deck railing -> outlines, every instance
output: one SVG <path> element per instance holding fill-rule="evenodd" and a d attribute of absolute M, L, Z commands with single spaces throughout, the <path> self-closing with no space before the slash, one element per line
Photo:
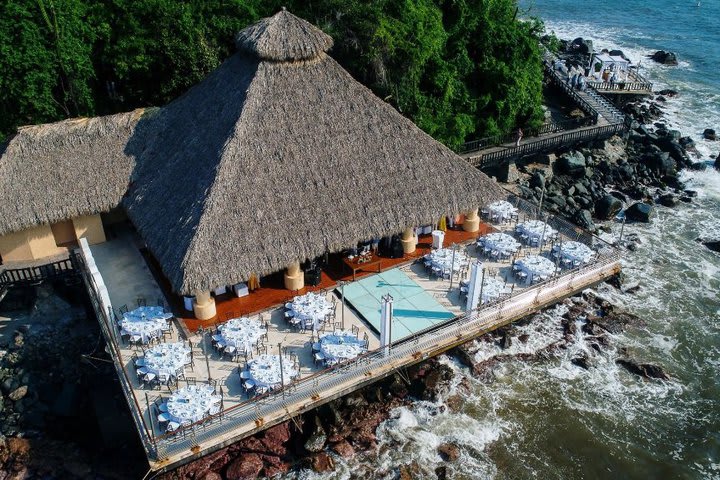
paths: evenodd
<path fill-rule="evenodd" d="M 536 311 L 542 304 L 561 298 L 577 288 L 601 280 L 619 263 L 619 252 L 606 242 L 558 217 L 546 218 L 551 226 L 567 237 L 593 245 L 598 253 L 593 262 L 573 269 L 517 292 L 481 306 L 479 310 L 469 312 L 414 334 L 388 347 L 376 349 L 356 358 L 326 369 L 262 396 L 250 399 L 173 433 L 154 437 L 153 443 L 157 461 L 191 451 L 202 443 L 207 449 L 211 440 L 224 436 L 227 440 L 227 433 L 237 428 L 242 436 L 265 426 L 315 407 L 322 403 L 323 393 L 329 391 L 342 392 L 362 386 L 390 374 L 397 369 L 411 364 L 465 342 L 487 331 Z M 537 216 L 539 207 L 512 194 L 507 197 L 526 216 Z"/>
<path fill-rule="evenodd" d="M 69 258 L 43 265 L 19 268 L 2 269 L 0 272 L 0 287 L 5 286 L 9 287 L 36 283 L 44 280 L 56 278 L 76 273 L 72 262 Z"/>
<path fill-rule="evenodd" d="M 587 84 L 598 91 L 606 91 L 611 92 L 615 91 L 620 92 L 652 92 L 653 84 L 638 73 L 632 70 L 630 70 L 627 75 L 628 77 L 626 81 L 622 82 L 616 82 L 588 81 Z"/>

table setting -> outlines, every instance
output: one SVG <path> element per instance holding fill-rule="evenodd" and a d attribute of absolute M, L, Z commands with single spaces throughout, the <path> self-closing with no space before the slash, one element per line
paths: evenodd
<path fill-rule="evenodd" d="M 327 300 L 324 295 L 312 293 L 308 293 L 302 296 L 297 296 L 289 303 L 285 305 L 292 314 L 291 322 L 305 322 L 305 327 L 310 322 L 318 327 L 324 322 L 327 315 L 331 313 L 332 309 L 332 305 Z"/>
<path fill-rule="evenodd" d="M 144 366 L 147 371 L 158 376 L 163 375 L 168 377 L 175 376 L 177 371 L 181 369 L 190 361 L 190 348 L 181 342 L 176 342 L 172 343 L 162 343 L 154 346 L 146 350 L 144 357 Z"/>
<path fill-rule="evenodd" d="M 530 220 L 525 222 L 524 222 L 517 225 L 516 230 L 527 243 L 534 242 L 541 243 L 539 242 L 545 243 L 549 241 L 558 232 L 545 222 L 538 220 Z"/>
<path fill-rule="evenodd" d="M 220 340 L 224 345 L 234 347 L 239 350 L 250 351 L 252 348 L 266 332 L 262 324 L 257 320 L 244 317 L 231 319 L 218 327 Z"/>
<path fill-rule="evenodd" d="M 213 387 L 205 384 L 198 385 L 189 385 L 179 389 L 170 396 L 167 401 L 167 413 L 171 420 L 181 424 L 189 422 L 192 423 L 202 420 L 205 415 L 218 413 L 220 407 L 221 399 L 216 395 Z"/>
<path fill-rule="evenodd" d="M 338 330 L 332 333 L 326 334 L 320 337 L 320 350 L 326 359 L 334 359 L 338 361 L 354 358 L 366 352 L 363 341 L 358 338 L 355 334 L 349 331 L 342 330 Z"/>
<path fill-rule="evenodd" d="M 478 246 L 491 252 L 497 252 L 502 255 L 510 255 L 517 252 L 521 245 L 517 240 L 510 235 L 503 233 L 490 233 L 478 239 L 477 244 Z"/>
<path fill-rule="evenodd" d="M 280 355 L 263 354 L 256 357 L 248 363 L 248 370 L 256 386 L 269 387 L 279 386 L 283 380 L 285 385 L 291 383 L 292 379 L 297 376 L 298 371 L 291 359 L 286 357 L 282 358 L 282 377 L 281 379 L 280 360 Z"/>
<path fill-rule="evenodd" d="M 537 255 L 530 255 L 516 261 L 515 266 L 518 271 L 525 273 L 530 281 L 544 280 L 553 275 L 556 271 L 556 267 L 554 263 L 547 258 Z"/>
<path fill-rule="evenodd" d="M 486 207 L 486 210 L 490 219 L 497 222 L 506 222 L 511 220 L 517 213 L 519 210 L 510 203 L 506 201 L 497 201 L 490 204 Z"/>
<path fill-rule="evenodd" d="M 458 249 L 455 251 L 449 248 L 435 250 L 425 256 L 425 260 L 426 266 L 430 267 L 439 275 L 449 271 L 457 272 L 468 265 L 468 258 L 464 251 Z"/>
<path fill-rule="evenodd" d="M 140 336 L 143 343 L 147 343 L 150 339 L 162 336 L 162 332 L 167 329 L 167 323 L 168 319 L 172 318 L 172 313 L 165 312 L 163 307 L 140 307 L 124 314 L 120 322 L 121 332 L 123 335 Z"/>
<path fill-rule="evenodd" d="M 573 241 L 568 241 L 555 245 L 553 248 L 553 255 L 560 256 L 558 257 L 564 261 L 563 263 L 568 263 L 572 264 L 576 262 L 583 263 L 587 263 L 591 261 L 595 253 L 591 248 L 581 242 Z"/>

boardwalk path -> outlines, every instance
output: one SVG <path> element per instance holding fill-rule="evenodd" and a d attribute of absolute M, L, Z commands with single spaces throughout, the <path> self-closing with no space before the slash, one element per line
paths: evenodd
<path fill-rule="evenodd" d="M 547 132 L 535 136 L 524 138 L 519 147 L 515 145 L 515 141 L 491 142 L 470 142 L 464 146 L 461 156 L 469 161 L 472 165 L 482 168 L 502 165 L 511 163 L 520 158 L 531 155 L 551 151 L 563 146 L 569 146 L 598 139 L 603 139 L 622 132 L 626 127 L 624 114 L 618 110 L 606 99 L 593 88 L 588 86 L 584 91 L 577 90 L 570 87 L 564 78 L 553 68 L 554 58 L 549 53 L 545 60 L 545 74 L 555 85 L 564 91 L 577 106 L 581 109 L 592 124 L 570 129 L 551 129 Z"/>

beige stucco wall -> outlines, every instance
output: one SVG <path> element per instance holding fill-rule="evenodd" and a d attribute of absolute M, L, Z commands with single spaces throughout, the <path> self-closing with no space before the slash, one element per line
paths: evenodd
<path fill-rule="evenodd" d="M 55 239 L 55 244 L 60 245 L 74 243 L 77 241 L 75 230 L 73 223 L 71 220 L 66 221 L 50 225 Z"/>
<path fill-rule="evenodd" d="M 93 215 L 91 216 L 84 216 L 73 219 L 73 224 L 75 228 L 75 233 L 78 240 L 85 237 L 90 245 L 106 242 L 106 239 L 100 215 Z"/>
<path fill-rule="evenodd" d="M 43 225 L 19 232 L 11 233 L 0 237 L 0 254 L 5 262 L 16 262 L 29 261 L 57 255 L 64 252 L 66 249 L 56 245 L 52 230 L 49 225 Z"/>
<path fill-rule="evenodd" d="M 67 223 L 58 223 L 52 228 L 48 225 L 39 226 L 29 229 L 0 236 L 0 254 L 4 262 L 24 262 L 38 260 L 43 258 L 56 256 L 66 251 L 66 247 L 58 247 L 56 243 L 56 235 L 59 242 L 63 243 L 86 237 L 89 244 L 103 243 L 106 239 L 102 223 L 99 215 L 78 217 Z"/>

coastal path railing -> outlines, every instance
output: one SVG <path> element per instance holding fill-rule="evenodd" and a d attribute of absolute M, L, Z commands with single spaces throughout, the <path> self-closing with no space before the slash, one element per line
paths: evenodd
<path fill-rule="evenodd" d="M 393 373 L 401 368 L 438 354 L 512 321 L 521 318 L 578 290 L 608 277 L 619 269 L 619 253 L 605 242 L 557 217 L 545 219 L 550 225 L 567 237 L 594 244 L 599 254 L 592 263 L 579 267 L 488 304 L 482 305 L 481 309 L 466 313 L 441 324 L 416 333 L 390 346 L 374 350 L 356 358 L 297 381 L 283 388 L 246 401 L 171 434 L 151 437 L 154 467 L 158 469 L 209 453 L 241 438 L 297 415 Z M 517 206 L 523 215 L 537 216 L 539 207 L 512 195 L 507 199 Z"/>
<path fill-rule="evenodd" d="M 586 83 L 597 91 L 606 92 L 631 93 L 652 93 L 653 84 L 638 73 L 632 70 L 628 71 L 628 80 L 621 82 L 604 82 L 590 81 Z"/>
<path fill-rule="evenodd" d="M 554 151 L 561 147 L 567 147 L 591 141 L 604 139 L 623 132 L 628 128 L 628 119 L 614 105 L 591 87 L 581 91 L 573 88 L 555 67 L 558 57 L 546 51 L 543 61 L 546 75 L 554 84 L 565 92 L 570 98 L 586 115 L 584 119 L 578 120 L 574 129 L 564 128 L 571 125 L 557 124 L 550 124 L 547 131 L 541 130 L 534 135 L 528 135 L 521 145 L 517 146 L 507 137 L 491 137 L 466 143 L 459 150 L 471 164 L 481 169 L 507 164 L 527 156 Z M 479 152 L 476 156 L 471 153 Z"/>
<path fill-rule="evenodd" d="M 480 154 L 466 159 L 470 164 L 481 169 L 511 162 L 527 156 L 554 151 L 561 147 L 568 147 L 591 141 L 604 139 L 623 132 L 625 128 L 624 123 L 620 123 L 572 131 L 527 142 L 515 147 Z"/>

